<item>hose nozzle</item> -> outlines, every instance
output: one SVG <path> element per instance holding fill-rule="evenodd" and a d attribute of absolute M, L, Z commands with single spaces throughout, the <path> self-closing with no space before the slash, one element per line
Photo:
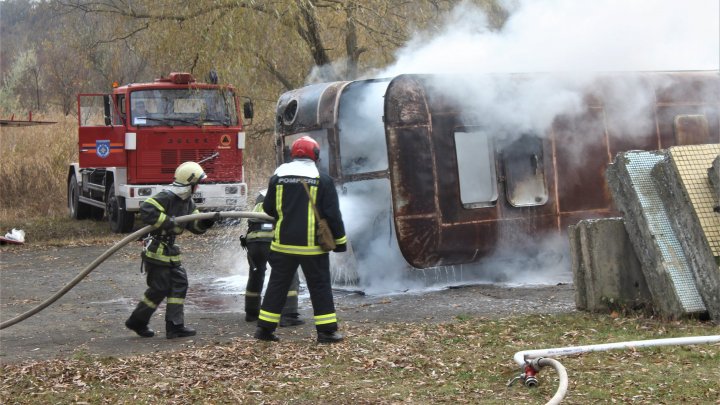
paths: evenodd
<path fill-rule="evenodd" d="M 536 358 L 536 360 L 526 362 L 522 373 L 509 381 L 507 384 L 508 387 L 513 385 L 515 381 L 521 380 L 526 387 L 531 388 L 537 387 L 538 381 L 536 375 L 540 368 Z"/>

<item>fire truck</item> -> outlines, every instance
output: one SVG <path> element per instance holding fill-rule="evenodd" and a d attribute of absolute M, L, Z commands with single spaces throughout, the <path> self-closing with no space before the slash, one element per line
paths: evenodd
<path fill-rule="evenodd" d="M 182 161 L 200 162 L 208 177 L 198 188 L 192 198 L 201 211 L 217 211 L 234 209 L 245 206 L 247 190 L 243 168 L 243 153 L 245 146 L 245 133 L 240 111 L 240 98 L 232 86 L 217 83 L 216 75 L 211 75 L 210 83 L 198 83 L 190 73 L 173 73 L 149 83 L 134 83 L 121 86 L 114 84 L 111 94 L 78 94 L 78 161 L 69 165 L 67 175 L 68 205 L 70 216 L 75 219 L 107 219 L 113 232 L 120 233 L 130 232 L 134 228 L 135 216 L 142 201 L 155 194 L 172 182 L 175 169 Z M 253 116 L 252 102 L 247 98 L 242 109 L 244 119 L 251 120 Z"/>

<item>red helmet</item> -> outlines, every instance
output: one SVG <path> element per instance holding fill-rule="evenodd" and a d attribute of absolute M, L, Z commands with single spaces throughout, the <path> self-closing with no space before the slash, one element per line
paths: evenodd
<path fill-rule="evenodd" d="M 314 139 L 309 136 L 303 136 L 298 139 L 294 141 L 291 147 L 291 156 L 294 158 L 311 158 L 314 162 L 318 160 L 320 153 L 320 148 L 318 143 Z"/>

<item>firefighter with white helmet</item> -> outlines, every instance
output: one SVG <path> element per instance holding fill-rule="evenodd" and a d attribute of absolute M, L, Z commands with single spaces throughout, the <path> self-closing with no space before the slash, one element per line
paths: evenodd
<path fill-rule="evenodd" d="M 318 224 L 313 213 L 315 204 L 320 217 L 327 221 L 336 245 L 334 252 L 345 252 L 347 240 L 339 205 L 339 200 L 332 178 L 324 173 L 320 173 L 316 165 L 320 152 L 319 144 L 310 136 L 303 136 L 294 141 L 291 147 L 292 161 L 279 166 L 270 180 L 266 197 L 263 202 L 263 210 L 277 221 L 269 259 L 272 270 L 269 282 L 260 310 L 257 328 L 254 337 L 259 340 L 272 341 L 279 340 L 274 332 L 280 321 L 288 290 L 299 265 L 302 269 L 312 302 L 318 343 L 340 342 L 344 337 L 338 332 L 338 323 L 332 294 L 328 252 L 319 245 L 317 235 Z"/>
<path fill-rule="evenodd" d="M 261 294 L 264 284 L 270 247 L 274 234 L 274 221 L 267 221 L 262 219 L 250 218 L 246 235 L 240 236 L 241 246 L 246 250 L 249 270 L 245 293 L 245 321 L 250 322 L 257 321 L 259 313 L 261 300 Z M 298 304 L 299 276 L 296 271 L 288 292 L 286 302 L 283 308 L 279 325 L 283 327 L 288 326 L 297 326 L 306 323 L 299 317 Z M 261 190 L 256 199 L 253 212 L 264 213 L 262 205 L 267 190 Z"/>
<path fill-rule="evenodd" d="M 143 337 L 152 337 L 156 333 L 148 327 L 149 320 L 161 302 L 166 298 L 166 337 L 169 339 L 196 335 L 196 331 L 184 325 L 184 302 L 188 287 L 187 273 L 181 264 L 180 248 L 175 244 L 175 238 L 186 229 L 195 234 L 202 234 L 214 224 L 215 219 L 197 220 L 178 224 L 174 218 L 199 212 L 191 197 L 198 185 L 206 176 L 201 166 L 195 162 L 185 162 L 178 166 L 175 172 L 174 181 L 170 186 L 140 204 L 140 217 L 144 223 L 154 228 L 144 240 L 144 248 L 142 254 L 142 265 L 147 273 L 147 283 L 148 287 L 136 308 L 125 323 L 127 327 Z"/>

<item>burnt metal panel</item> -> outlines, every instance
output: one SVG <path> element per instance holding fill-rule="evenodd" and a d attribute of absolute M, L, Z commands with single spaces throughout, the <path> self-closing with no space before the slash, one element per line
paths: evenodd
<path fill-rule="evenodd" d="M 322 83 L 307 86 L 284 93 L 279 99 L 276 110 L 276 131 L 280 134 L 290 134 L 330 127 L 334 125 L 338 96 L 343 87 L 349 82 L 344 81 L 340 82 Z"/>
<path fill-rule="evenodd" d="M 430 138 L 429 113 L 426 107 L 422 89 L 417 82 L 410 80 L 393 80 L 388 87 L 385 99 L 385 123 L 388 148 L 388 161 L 392 186 L 393 208 L 397 217 L 436 214 L 436 199 L 437 194 L 433 160 L 433 152 Z"/>
<path fill-rule="evenodd" d="M 707 123 L 706 138 L 709 140 L 701 143 L 716 143 L 720 142 L 720 118 L 718 114 L 719 109 L 719 105 L 703 104 L 686 104 L 679 103 L 673 104 L 658 105 L 657 110 L 658 129 L 661 142 L 661 149 L 666 149 L 672 146 L 682 145 L 686 142 L 696 143 L 694 138 L 683 139 L 682 135 L 678 136 L 676 122 L 676 118 L 680 116 L 704 116 Z"/>
<path fill-rule="evenodd" d="M 611 204 L 611 197 L 604 180 L 605 170 L 610 160 L 604 122 L 604 117 L 602 109 L 594 108 L 588 108 L 585 113 L 578 116 L 566 116 L 558 117 L 554 124 L 554 132 L 556 136 L 556 155 L 557 173 L 563 173 L 558 183 L 559 212 L 568 212 L 597 209 L 607 207 Z"/>
<path fill-rule="evenodd" d="M 471 262 L 509 245 L 518 248 L 524 242 L 545 232 L 558 232 L 581 219 L 617 216 L 604 177 L 605 170 L 613 156 L 619 152 L 632 149 L 655 150 L 704 136 L 705 121 L 710 142 L 720 142 L 720 82 L 717 72 L 683 73 L 627 73 L 606 75 L 594 81 L 582 98 L 584 104 L 579 113 L 557 117 L 547 134 L 530 134 L 543 138 L 543 166 L 547 188 L 546 204 L 514 207 L 507 202 L 505 176 L 512 172 L 501 158 L 512 144 L 498 139 L 501 134 L 494 134 L 498 198 L 493 207 L 463 208 L 460 193 L 460 180 L 455 141 L 455 132 L 483 132 L 494 117 L 480 107 L 462 111 L 461 103 L 472 102 L 472 94 L 464 95 L 470 100 L 454 98 L 446 89 L 480 78 L 467 76 L 400 75 L 389 81 L 383 107 L 384 135 L 388 158 L 387 169 L 343 174 L 339 136 L 361 138 L 369 135 L 361 130 L 363 122 L 343 133 L 339 132 L 344 122 L 338 106 L 348 101 L 352 110 L 354 96 L 349 90 L 347 101 L 342 96 L 350 82 L 339 82 L 314 85 L 286 93 L 278 101 L 278 136 L 319 129 L 327 130 L 330 153 L 330 173 L 339 184 L 385 177 L 389 177 L 394 220 L 399 248 L 408 263 L 419 268 Z M 298 102 L 294 119 L 283 121 L 282 114 L 294 99 Z M 514 75 L 510 80 L 531 80 L 534 75 Z M 370 84 L 373 80 L 351 82 L 357 89 Z M 635 96 L 642 99 L 646 104 L 629 106 Z M 677 116 L 703 116 L 689 120 L 678 122 Z M 679 127 L 680 141 L 675 139 Z M 356 118 L 361 114 L 346 114 Z M 497 79 L 508 80 L 506 75 Z"/>
<path fill-rule="evenodd" d="M 709 127 L 707 119 L 705 115 L 696 114 L 694 115 L 677 115 L 674 120 L 674 130 L 676 139 L 680 145 L 697 145 L 710 143 Z"/>

